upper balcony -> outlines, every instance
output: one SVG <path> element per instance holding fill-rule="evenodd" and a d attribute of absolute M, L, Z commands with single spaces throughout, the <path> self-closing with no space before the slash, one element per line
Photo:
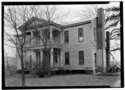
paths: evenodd
<path fill-rule="evenodd" d="M 40 47 L 41 49 L 42 45 L 44 48 L 44 45 L 51 47 L 61 47 L 62 46 L 61 43 L 61 34 L 60 36 L 61 33 L 62 32 L 56 29 L 50 29 L 52 30 L 45 29 L 44 32 L 45 30 L 44 34 L 43 31 L 40 31 L 36 33 L 36 31 L 32 31 L 28 34 L 27 32 L 26 39 L 25 48 L 39 48 Z M 48 32 L 49 31 L 51 32 Z"/>

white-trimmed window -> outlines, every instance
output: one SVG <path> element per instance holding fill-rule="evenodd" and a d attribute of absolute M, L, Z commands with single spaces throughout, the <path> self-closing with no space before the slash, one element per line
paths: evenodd
<path fill-rule="evenodd" d="M 64 41 L 65 43 L 69 43 L 69 31 L 64 31 Z"/>
<path fill-rule="evenodd" d="M 69 52 L 65 52 L 65 65 L 70 65 L 70 59 Z"/>
<path fill-rule="evenodd" d="M 78 41 L 80 41 L 80 42 L 84 40 L 83 32 L 83 28 L 78 28 Z"/>
<path fill-rule="evenodd" d="M 83 65 L 84 63 L 84 51 L 79 51 L 79 65 Z"/>

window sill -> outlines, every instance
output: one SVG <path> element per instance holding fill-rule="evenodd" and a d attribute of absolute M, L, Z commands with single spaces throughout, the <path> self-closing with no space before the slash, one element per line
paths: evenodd
<path fill-rule="evenodd" d="M 84 42 L 84 40 L 80 41 L 77 42 Z"/>
<path fill-rule="evenodd" d="M 69 44 L 69 42 L 67 43 L 63 43 L 65 44 Z"/>

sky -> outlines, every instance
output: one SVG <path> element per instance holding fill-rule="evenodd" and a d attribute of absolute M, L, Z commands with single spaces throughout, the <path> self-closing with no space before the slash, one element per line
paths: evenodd
<path fill-rule="evenodd" d="M 64 13 L 69 13 L 69 14 L 65 16 L 61 19 L 59 19 L 61 20 L 56 22 L 63 24 L 65 24 L 69 23 L 67 24 L 71 23 L 83 21 L 87 20 L 85 19 L 81 19 L 79 16 L 80 11 L 81 11 L 87 7 L 91 7 L 93 5 L 89 6 L 91 5 L 83 5 L 81 4 L 77 5 L 58 5 L 58 13 L 64 14 L 62 13 L 66 14 Z M 16 51 L 15 53 L 15 49 L 7 46 L 5 46 L 5 52 L 6 52 L 8 56 L 15 57 Z M 106 8 L 112 6 L 117 6 L 120 4 L 117 2 L 111 2 L 110 4 L 106 5 L 98 5 L 98 7 Z M 119 52 L 112 53 L 114 54 L 114 56 L 118 59 L 116 60 L 120 60 L 120 59 L 119 55 L 120 56 Z M 7 30 L 10 28 L 6 27 L 5 26 L 5 30 L 8 31 L 10 32 L 8 33 L 11 33 L 10 30 Z M 114 44 L 114 42 L 111 43 Z"/>

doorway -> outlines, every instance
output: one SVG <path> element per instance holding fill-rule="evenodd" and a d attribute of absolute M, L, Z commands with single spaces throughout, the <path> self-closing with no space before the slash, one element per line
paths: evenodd
<path fill-rule="evenodd" d="M 61 57 L 60 59 L 60 49 L 54 48 L 54 67 L 59 67 L 61 62 L 60 61 Z"/>

